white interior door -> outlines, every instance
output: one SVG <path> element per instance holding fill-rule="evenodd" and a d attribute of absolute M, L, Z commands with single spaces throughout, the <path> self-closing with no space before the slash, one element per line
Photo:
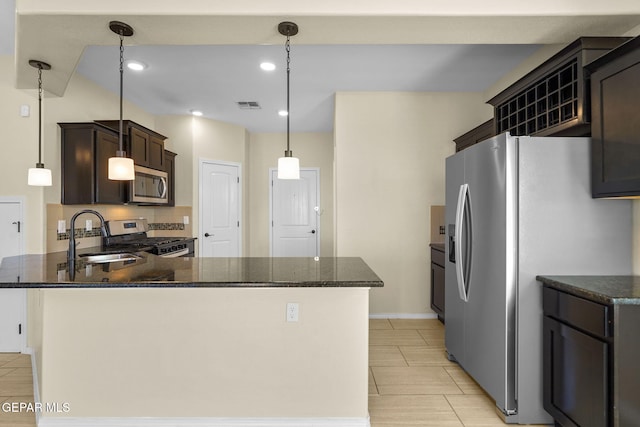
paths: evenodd
<path fill-rule="evenodd" d="M 282 180 L 277 178 L 277 170 L 271 170 L 271 222 L 272 226 L 271 241 L 271 254 L 275 257 L 312 257 L 319 256 L 320 241 L 319 218 L 319 169 L 300 169 L 300 180 Z"/>
<path fill-rule="evenodd" d="M 26 289 L 0 289 L 0 352 L 17 352 L 24 351 L 26 347 Z M 0 200 L 0 262 L 5 257 L 14 256 L 23 254 L 23 226 L 22 201 Z"/>
<path fill-rule="evenodd" d="M 240 182 L 240 165 L 230 163 L 201 161 L 201 171 L 200 224 L 199 236 L 200 246 L 200 257 L 241 257 L 240 230 L 240 205 L 241 201 Z"/>

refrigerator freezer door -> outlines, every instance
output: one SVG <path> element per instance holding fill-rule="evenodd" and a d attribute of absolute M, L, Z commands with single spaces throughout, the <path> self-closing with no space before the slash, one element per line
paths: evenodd
<path fill-rule="evenodd" d="M 495 399 L 497 407 L 507 415 L 516 411 L 515 378 L 516 357 L 515 352 L 516 319 L 515 314 L 516 278 L 515 274 L 517 222 L 517 140 L 504 134 L 469 148 L 465 157 L 465 180 L 469 187 L 470 216 L 473 229 L 472 252 L 465 317 L 465 357 L 463 367 Z"/>
<path fill-rule="evenodd" d="M 457 230 L 455 226 L 457 205 L 460 187 L 464 184 L 464 158 L 465 150 L 446 159 L 446 196 L 445 218 L 447 235 L 445 241 L 445 253 L 449 254 L 445 261 L 445 311 L 446 315 L 445 342 L 446 348 L 450 358 L 457 360 L 460 364 L 464 364 L 464 302 L 460 298 L 456 273 L 457 259 L 454 253 L 458 252 L 460 243 L 455 240 Z"/>

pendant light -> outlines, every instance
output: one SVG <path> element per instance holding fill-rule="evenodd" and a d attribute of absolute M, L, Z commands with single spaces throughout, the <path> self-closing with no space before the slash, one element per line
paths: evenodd
<path fill-rule="evenodd" d="M 124 62 L 123 57 L 123 40 L 125 36 L 131 36 L 134 32 L 132 27 L 125 23 L 117 21 L 111 21 L 108 26 L 113 32 L 119 35 L 120 41 L 120 63 L 119 67 L 120 79 L 120 104 L 119 127 L 119 148 L 116 153 L 116 157 L 112 157 L 108 159 L 108 178 L 111 180 L 134 180 L 135 176 L 133 159 L 126 157 L 126 153 L 123 148 L 123 66 Z"/>
<path fill-rule="evenodd" d="M 287 66 L 286 70 L 287 80 L 287 134 L 286 132 L 287 148 L 283 157 L 278 158 L 278 179 L 300 179 L 300 174 L 299 159 L 293 156 L 290 147 L 290 37 L 296 35 L 298 32 L 298 26 L 294 22 L 280 22 L 278 26 L 279 33 L 286 36 L 285 48 L 287 55 Z"/>
<path fill-rule="evenodd" d="M 52 175 L 50 169 L 45 169 L 42 160 L 42 96 L 43 92 L 42 85 L 42 70 L 50 70 L 51 66 L 44 62 L 37 60 L 29 60 L 29 64 L 33 67 L 38 69 L 38 152 L 38 162 L 34 168 L 29 168 L 28 173 L 28 185 L 35 186 L 52 186 Z"/>

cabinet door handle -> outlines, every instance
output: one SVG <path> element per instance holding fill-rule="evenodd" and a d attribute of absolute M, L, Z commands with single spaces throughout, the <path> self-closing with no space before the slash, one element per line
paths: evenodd
<path fill-rule="evenodd" d="M 17 224 L 17 230 L 19 234 L 21 231 L 21 221 L 15 221 L 11 223 L 13 224 Z"/>

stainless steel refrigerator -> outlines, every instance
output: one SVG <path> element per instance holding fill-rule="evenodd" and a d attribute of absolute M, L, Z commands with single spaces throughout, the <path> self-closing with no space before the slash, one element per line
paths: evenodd
<path fill-rule="evenodd" d="M 536 275 L 588 274 L 632 274 L 632 206 L 629 200 L 592 199 L 590 188 L 590 138 L 513 137 L 506 133 L 477 144 L 446 159 L 446 191 L 445 344 L 450 358 L 457 361 L 495 401 L 507 423 L 528 424 L 552 423 L 552 419 L 542 407 L 542 287 L 535 279 Z"/>

